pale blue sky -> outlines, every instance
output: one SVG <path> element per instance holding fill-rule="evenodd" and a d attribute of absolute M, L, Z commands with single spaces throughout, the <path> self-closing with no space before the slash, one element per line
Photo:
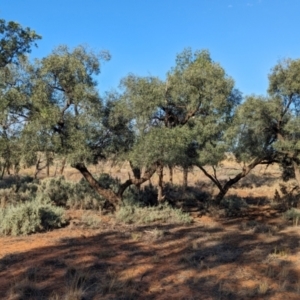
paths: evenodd
<path fill-rule="evenodd" d="M 180 52 L 186 47 L 190 47 L 194 50 L 207 48 L 211 53 L 212 58 L 223 66 L 228 74 L 234 78 L 237 88 L 245 95 L 253 93 L 258 94 L 265 94 L 268 86 L 268 73 L 278 60 L 286 57 L 300 58 L 300 26 L 299 22 L 300 0 L 0 0 L 0 18 L 16 21 L 25 26 L 29 26 L 44 37 L 38 42 L 39 48 L 32 51 L 32 57 L 43 57 L 50 53 L 53 48 L 61 44 L 66 44 L 73 47 L 79 44 L 87 44 L 92 48 L 97 50 L 108 49 L 113 58 L 102 67 L 102 73 L 98 79 L 100 92 L 117 87 L 121 78 L 131 72 L 142 76 L 149 75 L 158 76 L 163 79 L 166 73 L 174 64 L 176 54 Z"/>

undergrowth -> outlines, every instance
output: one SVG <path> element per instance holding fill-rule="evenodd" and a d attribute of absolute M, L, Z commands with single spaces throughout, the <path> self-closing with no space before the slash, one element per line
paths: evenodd
<path fill-rule="evenodd" d="M 288 210 L 283 214 L 284 219 L 288 221 L 291 220 L 293 224 L 293 225 L 297 226 L 300 222 L 300 210 L 298 209 L 292 208 Z"/>
<path fill-rule="evenodd" d="M 192 218 L 186 213 L 182 212 L 182 210 L 174 208 L 166 204 L 161 205 L 152 207 L 143 207 L 128 205 L 121 207 L 119 211 L 116 212 L 116 220 L 126 223 L 143 224 L 147 224 L 158 221 L 163 223 L 182 224 L 189 224 L 192 222 Z"/>
<path fill-rule="evenodd" d="M 5 208 L 0 209 L 0 235 L 11 235 L 15 236 L 20 235 L 26 235 L 32 233 L 39 232 L 51 229 L 60 227 L 66 223 L 64 216 L 64 209 L 60 207 L 57 207 L 48 202 L 46 202 L 37 199 L 23 203 L 16 206 L 11 205 Z"/>

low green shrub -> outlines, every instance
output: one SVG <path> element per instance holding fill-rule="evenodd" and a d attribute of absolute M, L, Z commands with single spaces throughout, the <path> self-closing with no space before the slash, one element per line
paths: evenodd
<path fill-rule="evenodd" d="M 248 208 L 248 205 L 245 200 L 239 197 L 235 196 L 231 196 L 223 199 L 222 199 L 221 203 L 220 203 L 223 208 L 225 208 L 226 214 L 229 216 L 239 215 L 242 212 Z"/>
<path fill-rule="evenodd" d="M 189 214 L 183 212 L 179 209 L 173 208 L 167 204 L 162 204 L 162 205 L 150 207 L 144 207 L 125 205 L 120 208 L 116 213 L 116 220 L 126 223 L 147 224 L 158 221 L 163 223 L 180 224 L 189 224 L 193 221 Z"/>
<path fill-rule="evenodd" d="M 293 225 L 297 226 L 300 222 L 300 210 L 298 209 L 292 208 L 288 210 L 283 214 L 284 219 L 290 221 L 288 220 L 292 220 L 293 224 Z"/>
<path fill-rule="evenodd" d="M 24 184 L 31 183 L 35 182 L 34 178 L 30 176 L 21 176 L 18 175 L 14 176 L 9 176 L 4 178 L 0 180 L 0 189 L 12 188 L 13 187 L 20 186 Z"/>
<path fill-rule="evenodd" d="M 86 180 L 82 179 L 77 183 L 72 182 L 68 181 L 63 177 L 59 177 L 55 178 L 47 179 L 43 180 L 40 186 L 38 191 L 38 195 L 42 197 L 47 198 L 56 205 L 65 207 L 70 208 L 79 209 L 93 209 L 100 210 L 106 200 L 91 188 Z M 116 191 L 118 186 L 118 180 L 112 177 L 107 174 L 102 174 L 98 180 L 100 185 L 105 188 L 111 188 Z"/>
<path fill-rule="evenodd" d="M 38 188 L 38 181 L 34 181 L 31 177 L 25 176 L 27 177 L 20 177 L 12 176 L 4 179 L 0 183 L 0 207 L 4 208 L 5 207 L 11 205 L 16 205 L 23 202 L 33 199 L 36 195 Z"/>
<path fill-rule="evenodd" d="M 45 179 L 41 182 L 41 183 L 38 190 L 38 197 L 43 197 L 46 199 L 48 198 L 51 202 L 58 206 L 61 206 L 66 207 L 68 199 L 73 196 L 73 183 L 66 181 L 64 177 L 63 176 L 61 177 Z"/>
<path fill-rule="evenodd" d="M 16 206 L 11 205 L 6 208 L 0 209 L 0 234 L 5 235 L 11 235 L 15 236 L 20 235 L 26 235 L 32 233 L 39 232 L 51 229 L 60 227 L 66 223 L 64 216 L 64 209 L 59 207 L 54 206 L 48 202 L 43 202 L 38 199 L 33 200 L 25 202 Z"/>

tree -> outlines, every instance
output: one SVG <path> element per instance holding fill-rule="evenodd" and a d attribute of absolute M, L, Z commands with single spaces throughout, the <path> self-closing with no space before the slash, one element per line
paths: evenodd
<path fill-rule="evenodd" d="M 0 146 L 0 153 L 2 168 L 1 176 L 3 177 L 5 170 L 9 173 L 10 168 L 13 164 L 17 171 L 21 158 L 20 133 L 22 128 L 20 116 L 15 113 L 12 113 L 13 107 L 25 97 L 20 91 L 23 84 L 22 80 L 24 77 L 21 70 L 25 70 L 19 65 L 23 65 L 26 59 L 24 55 L 31 51 L 31 46 L 41 37 L 29 28 L 24 28 L 16 22 L 7 22 L 0 18 Z"/>
<path fill-rule="evenodd" d="M 17 23 L 12 21 L 8 22 L 0 18 L 0 68 L 2 68 L 9 64 L 14 63 L 15 65 L 18 61 L 20 56 L 22 56 L 26 53 L 30 53 L 32 44 L 36 45 L 35 42 L 36 40 L 41 39 L 41 36 L 35 33 L 36 32 L 27 27 L 25 28 L 21 26 L 21 25 Z"/>
<path fill-rule="evenodd" d="M 265 97 L 250 96 L 245 98 L 245 101 L 240 105 L 237 108 L 230 124 L 226 129 L 222 138 L 223 146 L 226 153 L 231 153 L 238 162 L 242 164 L 241 171 L 232 178 L 220 180 L 217 173 L 217 164 L 211 166 L 213 171 L 211 174 L 204 166 L 198 166 L 204 173 L 216 186 L 219 190 L 219 192 L 215 198 L 215 202 L 218 206 L 230 188 L 240 180 L 246 176 L 259 164 L 270 164 L 276 162 L 276 157 L 273 146 L 274 140 L 274 135 L 267 129 L 272 123 L 273 116 L 271 107 Z"/>
<path fill-rule="evenodd" d="M 103 196 L 116 208 L 121 204 L 121 196 L 111 190 L 103 188 L 91 174 L 85 165 L 95 163 L 100 159 L 107 159 L 126 150 L 130 145 L 133 139 L 129 124 L 126 119 L 114 112 L 117 95 L 109 94 L 104 101 L 99 95 L 94 78 L 100 71 L 100 60 L 107 60 L 111 57 L 107 52 L 95 53 L 87 48 L 80 46 L 72 50 L 65 46 L 60 46 L 44 59 L 35 61 L 34 65 L 26 64 L 27 70 L 26 76 L 29 86 L 22 88 L 23 102 L 19 101 L 13 111 L 23 117 L 23 127 L 21 136 L 24 147 L 28 153 L 53 153 L 67 159 L 73 167 L 80 171 L 83 176 L 96 191 Z M 22 81 L 23 87 L 25 81 Z"/>
<path fill-rule="evenodd" d="M 283 176 L 284 180 L 295 177 L 299 185 L 300 181 L 299 160 L 300 146 L 299 141 L 300 133 L 299 129 L 300 121 L 299 117 L 300 83 L 300 60 L 292 60 L 288 59 L 278 63 L 271 71 L 269 78 L 269 97 L 253 96 L 246 97 L 244 103 L 238 107 L 232 123 L 227 132 L 227 139 L 231 146 L 230 150 L 235 156 L 237 160 L 243 164 L 242 170 L 235 177 L 223 182 L 219 181 L 214 168 L 214 174 L 210 174 L 204 170 L 219 189 L 219 193 L 216 198 L 218 204 L 220 202 L 231 186 L 247 175 L 255 167 L 260 164 L 266 164 L 279 163 L 283 169 Z"/>
<path fill-rule="evenodd" d="M 193 53 L 190 48 L 177 55 L 175 67 L 167 74 L 166 82 L 154 77 L 139 77 L 131 75 L 122 81 L 124 89 L 123 102 L 124 107 L 123 111 L 128 113 L 128 118 L 132 119 L 137 138 L 136 142 L 129 154 L 129 158 L 133 165 L 139 168 L 143 167 L 156 166 L 159 177 L 159 201 L 163 199 L 162 192 L 162 167 L 167 166 L 173 166 L 177 165 L 187 167 L 197 164 L 213 163 L 224 157 L 224 146 L 218 141 L 231 120 L 233 110 L 240 100 L 240 93 L 234 89 L 234 81 L 227 76 L 223 68 L 217 63 L 213 62 L 208 51 L 197 51 Z"/>
<path fill-rule="evenodd" d="M 274 144 L 274 147 L 280 157 L 282 163 L 286 166 L 292 166 L 293 170 L 291 177 L 295 177 L 295 178 L 300 186 L 300 172 L 299 168 L 300 160 L 300 141 L 299 143 L 300 134 L 300 59 L 292 60 L 287 58 L 286 60 L 280 61 L 272 70 L 269 76 L 269 94 L 275 99 L 272 101 L 276 103 L 276 110 L 277 114 L 273 121 L 273 126 L 269 129 L 276 136 L 276 140 Z"/>

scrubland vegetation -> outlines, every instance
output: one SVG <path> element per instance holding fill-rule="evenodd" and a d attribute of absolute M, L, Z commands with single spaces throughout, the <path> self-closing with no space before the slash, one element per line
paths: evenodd
<path fill-rule="evenodd" d="M 299 207 L 300 123 L 299 113 L 300 89 L 300 60 L 286 59 L 278 62 L 270 72 L 268 96 L 244 95 L 235 88 L 234 81 L 206 50 L 194 51 L 185 48 L 176 58 L 174 67 L 168 71 L 165 80 L 153 76 L 142 77 L 132 73 L 122 79 L 120 89 L 100 95 L 95 78 L 100 72 L 101 62 L 111 59 L 108 52 L 95 53 L 83 45 L 70 50 L 66 45 L 59 46 L 43 59 L 31 61 L 27 55 L 41 37 L 32 30 L 16 23 L 0 20 L 0 244 L 0 296 L 4 299 L 166 299 L 299 299 L 300 291 Z M 76 181 L 66 175 L 71 169 L 77 173 Z"/>

